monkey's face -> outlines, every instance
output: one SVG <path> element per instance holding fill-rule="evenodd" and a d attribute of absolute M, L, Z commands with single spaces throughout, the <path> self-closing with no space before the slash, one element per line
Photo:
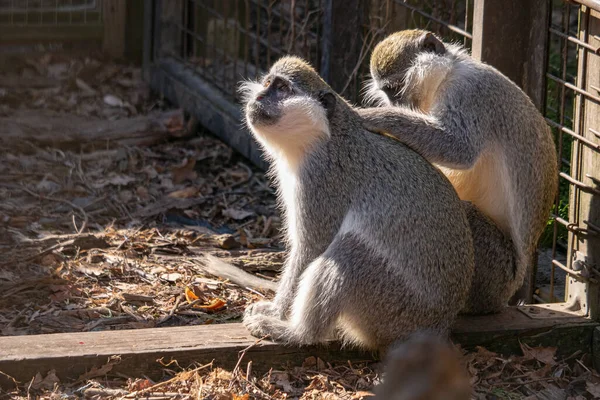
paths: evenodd
<path fill-rule="evenodd" d="M 446 52 L 442 42 L 430 32 L 422 30 L 406 30 L 392 34 L 378 44 L 373 51 L 370 62 L 370 70 L 372 79 L 367 85 L 367 102 L 398 106 L 413 106 L 413 99 L 409 82 L 411 78 L 409 72 L 422 54 L 430 54 L 442 55 Z"/>
<path fill-rule="evenodd" d="M 242 85 L 241 90 L 245 103 L 246 122 L 256 138 L 272 156 L 285 158 L 289 164 L 297 163 L 314 142 L 330 137 L 329 119 L 333 114 L 336 102 L 335 96 L 312 68 L 302 60 L 290 57 L 285 57 L 274 65 L 261 82 L 247 82 Z"/>

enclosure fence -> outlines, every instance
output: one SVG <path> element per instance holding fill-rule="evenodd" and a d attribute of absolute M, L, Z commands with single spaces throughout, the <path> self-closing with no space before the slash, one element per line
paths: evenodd
<path fill-rule="evenodd" d="M 600 276 L 600 73 L 600 2 L 593 0 L 578 1 L 548 0 L 436 0 L 423 1 L 413 0 L 281 0 L 191 0 L 169 1 L 155 0 L 145 10 L 145 75 L 156 90 L 197 117 L 203 125 L 257 164 L 266 167 L 260 152 L 241 124 L 237 84 L 244 79 L 253 79 L 264 73 L 275 60 L 285 54 L 295 54 L 306 58 L 337 91 L 353 102 L 360 103 L 362 83 L 368 76 L 369 56 L 374 46 L 389 33 L 407 28 L 422 28 L 434 31 L 447 40 L 462 43 L 476 58 L 496 67 L 521 87 L 544 114 L 555 136 L 560 165 L 560 190 L 542 240 L 539 260 L 533 262 L 528 288 L 531 302 L 547 304 L 547 313 L 532 312 L 533 319 L 578 314 L 595 316 L 598 297 L 596 285 Z"/>

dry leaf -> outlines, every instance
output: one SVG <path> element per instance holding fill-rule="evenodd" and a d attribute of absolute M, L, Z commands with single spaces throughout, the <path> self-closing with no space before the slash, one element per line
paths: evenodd
<path fill-rule="evenodd" d="M 594 398 L 600 398 L 600 383 L 595 383 L 588 381 L 586 383 L 586 388 L 587 392 L 594 396 Z"/>
<path fill-rule="evenodd" d="M 360 400 L 366 397 L 371 397 L 375 396 L 375 394 L 371 392 L 363 391 L 359 391 L 352 395 L 352 400 Z"/>
<path fill-rule="evenodd" d="M 114 365 L 118 364 L 120 360 L 118 357 L 111 356 L 111 357 L 107 363 L 100 367 L 94 367 L 89 371 L 81 375 L 77 380 L 79 382 L 87 380 L 98 377 L 102 377 L 111 371 Z"/>
<path fill-rule="evenodd" d="M 165 274 L 162 274 L 160 277 L 163 279 L 173 283 L 183 278 L 183 275 L 179 273 L 169 273 Z"/>
<path fill-rule="evenodd" d="M 239 395 L 233 394 L 232 400 L 248 400 L 249 398 L 249 394 Z"/>
<path fill-rule="evenodd" d="M 185 289 L 185 296 L 188 303 L 191 303 L 199 298 L 190 288 L 186 286 Z"/>
<path fill-rule="evenodd" d="M 110 95 L 105 95 L 103 99 L 104 103 L 112 107 L 123 107 L 124 105 L 123 101 L 117 97 L 109 94 Z"/>
<path fill-rule="evenodd" d="M 543 363 L 551 366 L 556 365 L 556 361 L 554 359 L 557 349 L 556 347 L 539 347 L 533 348 L 528 346 L 527 344 L 521 343 L 521 348 L 525 357 L 538 360 Z"/>
<path fill-rule="evenodd" d="M 183 189 L 172 192 L 168 195 L 168 197 L 185 199 L 194 197 L 198 194 L 199 190 L 198 188 L 194 187 L 188 187 Z"/>
<path fill-rule="evenodd" d="M 91 276 L 100 276 L 105 273 L 105 267 L 107 267 L 107 265 L 97 265 L 86 263 L 81 263 L 76 265 L 75 269 L 80 272 Z"/>
<path fill-rule="evenodd" d="M 219 298 L 213 298 L 208 305 L 200 305 L 196 306 L 196 307 L 206 311 L 216 311 L 222 308 L 226 305 L 225 301 Z"/>
<path fill-rule="evenodd" d="M 254 212 L 238 209 L 232 208 L 229 208 L 222 210 L 222 215 L 229 218 L 236 220 L 242 220 L 248 217 L 255 215 L 255 213 Z"/>
<path fill-rule="evenodd" d="M 78 78 L 76 78 L 75 81 L 76 86 L 81 90 L 87 94 L 93 95 L 91 94 L 96 94 L 96 90 L 95 90 L 84 81 L 82 79 Z"/>
<path fill-rule="evenodd" d="M 60 379 L 56 375 L 56 371 L 53 369 L 48 372 L 45 378 L 42 378 L 42 376 L 38 371 L 31 386 L 34 389 L 39 390 L 41 389 L 52 390 L 56 384 L 60 383 Z"/>
<path fill-rule="evenodd" d="M 186 180 L 193 180 L 197 178 L 197 174 L 194 169 L 197 160 L 193 158 L 188 160 L 188 159 L 184 160 L 183 165 L 173 168 L 172 171 L 173 183 L 177 184 L 181 183 Z"/>

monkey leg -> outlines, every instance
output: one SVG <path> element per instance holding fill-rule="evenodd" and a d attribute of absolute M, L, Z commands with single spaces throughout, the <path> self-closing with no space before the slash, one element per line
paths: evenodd
<path fill-rule="evenodd" d="M 247 310 L 244 317 L 244 324 L 254 336 L 259 337 L 270 336 L 274 341 L 293 344 L 311 344 L 325 341 L 334 337 L 335 324 L 341 308 L 340 298 L 338 292 L 340 286 L 335 277 L 337 268 L 333 261 L 329 259 L 326 253 L 309 264 L 300 279 L 293 302 L 289 320 L 284 320 L 274 315 L 270 311 L 277 308 L 269 305 L 274 303 L 264 302 L 256 303 L 255 307 L 250 306 Z"/>
<path fill-rule="evenodd" d="M 505 236 L 496 225 L 470 202 L 463 201 L 463 206 L 466 212 L 472 233 L 475 259 L 475 269 L 472 284 L 467 302 L 462 312 L 466 314 L 484 314 L 500 312 L 507 305 L 510 298 L 520 285 L 516 271 L 516 251 L 510 238 Z"/>

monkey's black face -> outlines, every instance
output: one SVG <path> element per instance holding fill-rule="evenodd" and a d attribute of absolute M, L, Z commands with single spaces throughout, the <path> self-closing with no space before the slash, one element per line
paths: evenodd
<path fill-rule="evenodd" d="M 248 120 L 253 126 L 266 125 L 271 125 L 275 124 L 281 119 L 283 112 L 283 105 L 284 101 L 294 96 L 296 91 L 291 81 L 284 77 L 275 75 L 269 75 L 262 82 L 262 89 L 256 92 L 248 101 L 246 107 L 246 112 Z"/>

